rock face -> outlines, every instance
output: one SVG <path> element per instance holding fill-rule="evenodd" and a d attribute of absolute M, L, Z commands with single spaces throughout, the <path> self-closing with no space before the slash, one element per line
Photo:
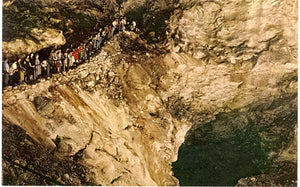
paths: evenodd
<path fill-rule="evenodd" d="M 9 58 L 12 58 L 16 55 L 24 56 L 24 54 L 35 52 L 48 47 L 59 46 L 66 44 L 77 44 L 88 38 L 94 31 L 98 31 L 99 28 L 110 22 L 114 18 L 118 5 L 115 1 L 101 0 L 83 0 L 75 1 L 69 0 L 65 1 L 51 0 L 38 0 L 34 1 L 26 0 L 12 0 L 3 3 L 3 55 Z"/>
<path fill-rule="evenodd" d="M 239 181 L 239 185 L 269 185 L 267 186 L 293 184 L 297 181 L 295 160 L 297 157 L 296 137 L 295 133 L 297 124 L 295 120 L 297 117 L 297 111 L 294 107 L 296 102 L 290 98 L 297 98 L 293 94 L 280 98 L 275 98 L 271 100 L 260 101 L 246 107 L 239 111 L 235 110 L 231 112 L 217 114 L 216 119 L 197 128 L 193 128 L 189 133 L 179 152 L 179 160 L 173 164 L 174 172 L 179 179 L 182 185 L 235 185 L 238 179 L 247 176 L 252 176 L 264 173 L 264 176 L 257 176 L 249 181 L 243 182 L 243 180 Z M 289 174 L 283 175 L 283 170 Z M 228 173 L 223 173 L 225 169 Z M 192 169 L 193 173 L 189 173 Z"/>
<path fill-rule="evenodd" d="M 266 58 L 270 57 L 269 53 L 278 54 L 270 61 L 283 61 L 288 62 L 297 58 L 297 28 L 294 26 L 297 25 L 297 1 L 282 2 L 278 1 L 190 1 L 181 0 L 179 3 L 180 8 L 176 10 L 171 18 L 170 25 L 171 33 L 174 43 L 172 48 L 176 51 L 180 51 L 187 52 L 195 58 L 204 59 L 207 61 L 220 63 L 225 62 L 235 63 L 244 62 L 251 62 L 255 64 L 259 61 L 258 57 L 264 56 Z"/>
<path fill-rule="evenodd" d="M 3 142 L 4 146 L 2 151 L 6 153 L 2 157 L 2 171 L 3 179 L 2 184 L 5 185 L 59 185 L 96 185 L 86 181 L 85 176 L 89 169 L 73 161 L 64 159 L 51 154 L 43 145 L 36 142 L 29 136 L 26 133 L 23 129 L 15 125 L 2 124 L 2 135 L 5 137 Z"/>
<path fill-rule="evenodd" d="M 177 0 L 151 0 L 153 1 L 139 0 L 134 1 L 132 0 L 126 0 L 121 6 L 121 10 L 119 11 L 127 17 L 129 21 L 133 21 L 133 20 L 137 23 L 137 27 L 142 31 L 143 37 L 147 39 L 147 41 L 151 43 L 155 43 L 164 42 L 167 36 L 166 33 L 168 26 L 170 17 L 175 9 L 176 8 Z"/>
<path fill-rule="evenodd" d="M 128 61 L 132 56 L 121 53 L 122 49 L 118 45 L 119 35 L 112 43 L 103 48 L 102 53 L 93 59 L 90 64 L 85 64 L 63 75 L 56 75 L 53 79 L 41 82 L 36 85 L 28 86 L 25 92 L 18 88 L 4 93 L 3 98 L 14 97 L 10 99 L 5 99 L 3 113 L 4 121 L 21 126 L 34 140 L 43 145 L 60 157 L 70 158 L 89 168 L 90 172 L 86 174 L 86 180 L 96 185 L 174 185 L 178 184 L 177 179 L 172 176 L 171 161 L 175 161 L 177 149 L 182 142 L 185 133 L 189 127 L 182 121 L 174 119 L 165 110 L 158 94 L 149 86 L 152 82 L 150 74 L 140 63 L 132 63 Z M 137 36 L 133 33 L 123 33 L 129 37 L 131 43 Z M 152 64 L 155 62 L 148 57 Z"/>
<path fill-rule="evenodd" d="M 296 179 L 297 96 L 297 16 L 296 1 L 265 1 L 260 3 L 251 1 L 181 1 L 172 5 L 173 11 L 168 20 L 168 27 L 161 28 L 169 33 L 163 47 L 169 50 L 150 45 L 137 34 L 128 31 L 119 34 L 105 44 L 100 54 L 94 57 L 91 61 L 63 74 L 55 75 L 51 80 L 44 80 L 35 85 L 22 85 L 10 90 L 6 89 L 3 94 L 3 121 L 7 124 L 14 124 L 22 128 L 38 144 L 44 146 L 50 154 L 73 162 L 89 170 L 81 179 L 81 184 L 112 185 L 251 185 L 295 185 Z M 227 177 L 218 175 L 225 172 L 239 173 L 226 181 Z M 208 181 L 203 178 L 199 181 L 194 181 L 198 176 L 210 172 Z M 63 182 L 73 174 L 66 171 L 62 177 Z M 185 173 L 194 170 L 194 168 L 208 168 L 208 170 L 199 170 L 195 173 Z M 132 1 L 127 1 L 123 6 L 124 10 L 129 6 Z M 11 166 L 5 166 L 3 170 L 8 171 Z M 173 161 L 175 175 L 172 170 Z M 29 182 L 19 183 L 34 184 Z"/>
<path fill-rule="evenodd" d="M 200 61 L 204 65 L 193 68 L 189 65 L 190 73 L 186 68 L 177 73 L 182 77 L 168 90 L 172 93 L 179 93 L 176 99 L 172 98 L 171 111 L 175 116 L 187 116 L 193 124 L 179 155 L 180 159 L 174 165 L 175 176 L 179 178 L 182 185 L 233 185 L 237 183 L 236 179 L 248 176 L 264 173 L 253 178 L 239 181 L 238 185 L 290 185 L 296 183 L 296 146 L 289 147 L 295 145 L 296 129 L 297 75 L 297 36 L 296 21 L 297 1 L 282 2 L 276 1 L 266 1 L 262 2 L 248 1 L 179 1 L 179 8 L 175 10 L 170 20 L 170 50 L 178 54 L 188 54 L 196 63 Z M 282 170 L 288 170 L 289 176 L 280 178 Z M 290 65 L 294 67 L 288 72 L 282 74 Z M 281 160 L 283 150 L 290 150 Z M 195 92 L 195 87 L 199 87 L 198 92 Z M 224 174 L 225 169 L 229 174 Z M 190 171 L 195 171 L 191 175 Z"/>

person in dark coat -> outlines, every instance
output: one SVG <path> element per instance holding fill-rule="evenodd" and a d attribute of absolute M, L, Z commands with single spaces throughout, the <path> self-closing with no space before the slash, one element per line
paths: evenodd
<path fill-rule="evenodd" d="M 89 64 L 90 60 L 92 53 L 92 41 L 88 41 L 87 45 L 86 46 L 87 60 Z"/>
<path fill-rule="evenodd" d="M 26 62 L 26 81 L 29 82 L 34 78 L 32 78 L 34 74 L 34 68 L 33 61 L 32 63 L 29 57 L 30 56 L 27 56 L 25 60 Z"/>
<path fill-rule="evenodd" d="M 41 73 L 43 74 L 41 74 L 43 78 L 46 78 L 47 76 L 47 67 L 48 63 L 47 60 L 43 60 L 41 63 Z"/>
<path fill-rule="evenodd" d="M 53 67 L 52 63 L 53 63 L 51 58 L 50 57 L 47 61 L 46 71 L 47 77 L 48 78 L 52 76 L 51 71 L 51 67 Z"/>
<path fill-rule="evenodd" d="M 10 77 L 11 75 L 10 80 L 10 84 L 11 86 L 15 86 L 19 84 L 19 72 L 17 62 L 16 60 L 15 62 L 13 62 L 10 68 Z"/>
<path fill-rule="evenodd" d="M 25 68 L 24 81 L 26 82 L 30 81 L 28 79 L 28 72 L 29 74 L 28 69 L 28 65 L 27 56 L 23 61 L 22 63 L 24 68 Z"/>

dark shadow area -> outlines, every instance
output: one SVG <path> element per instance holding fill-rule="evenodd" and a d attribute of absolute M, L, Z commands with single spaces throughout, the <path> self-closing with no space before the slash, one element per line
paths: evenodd
<path fill-rule="evenodd" d="M 249 128 L 245 130 L 238 130 L 229 138 L 220 139 L 216 141 L 213 136 L 209 135 L 211 126 L 209 123 L 202 128 L 200 133 L 205 137 L 194 137 L 192 142 L 183 144 L 179 152 L 178 161 L 173 164 L 173 169 L 175 176 L 179 178 L 180 184 L 185 186 L 190 185 L 198 185 L 202 186 L 213 185 L 235 185 L 239 179 L 243 177 L 256 175 L 262 172 L 266 165 L 267 153 L 260 145 L 260 138 L 257 132 Z M 247 140 L 251 139 L 251 141 Z"/>
<path fill-rule="evenodd" d="M 84 1 L 64 2 L 64 1 L 52 3 L 50 2 L 36 1 L 14 0 L 10 6 L 3 8 L 3 41 L 11 41 L 17 39 L 21 39 L 28 38 L 33 39 L 31 31 L 35 28 L 43 30 L 47 28 L 53 28 L 62 31 L 66 39 L 68 44 L 72 43 L 77 45 L 82 41 L 86 40 L 91 35 L 97 32 L 101 28 L 108 24 L 110 24 L 114 17 L 116 4 L 112 3 L 107 4 L 106 0 L 98 1 L 88 0 Z M 100 13 L 94 15 L 90 11 L 93 10 Z"/>
<path fill-rule="evenodd" d="M 297 123 L 297 108 L 293 105 L 295 94 L 287 94 L 284 97 L 261 100 L 246 107 L 245 112 L 234 111 L 217 115 L 215 120 L 209 123 L 198 126 L 196 125 L 189 131 L 184 143 L 180 148 L 177 162 L 173 162 L 173 168 L 174 174 L 179 180 L 181 185 L 187 186 L 196 185 L 200 186 L 223 185 L 235 186 L 242 177 L 246 181 L 245 185 L 294 185 L 297 180 L 296 163 L 289 161 L 295 157 L 297 152 L 296 147 L 291 149 L 290 146 L 294 144 L 295 130 Z M 289 157 L 285 156 L 284 159 L 278 159 L 283 150 L 289 148 Z M 255 182 L 249 179 L 255 175 Z"/>
<path fill-rule="evenodd" d="M 137 24 L 137 28 L 139 28 L 142 32 L 143 33 L 142 37 L 146 39 L 148 43 L 158 43 L 163 42 L 166 38 L 166 32 L 168 29 L 168 24 L 167 22 L 170 18 L 172 14 L 175 9 L 175 5 L 177 4 L 178 0 L 172 0 L 168 2 L 155 0 L 156 1 L 146 1 L 146 3 L 142 5 L 144 6 L 137 7 L 126 13 L 125 15 L 128 19 L 127 20 L 131 22 L 131 21 L 135 21 Z"/>

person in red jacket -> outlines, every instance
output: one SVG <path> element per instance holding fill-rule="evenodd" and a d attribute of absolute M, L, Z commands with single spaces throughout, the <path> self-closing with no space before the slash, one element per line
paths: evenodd
<path fill-rule="evenodd" d="M 77 50 L 78 58 L 78 62 L 81 63 L 82 59 L 82 55 L 81 51 L 82 53 L 82 49 L 81 45 L 77 47 L 79 48 Z"/>
<path fill-rule="evenodd" d="M 78 63 L 78 58 L 79 60 L 78 55 L 78 51 L 76 50 L 74 50 L 72 54 L 75 60 L 75 63 Z"/>

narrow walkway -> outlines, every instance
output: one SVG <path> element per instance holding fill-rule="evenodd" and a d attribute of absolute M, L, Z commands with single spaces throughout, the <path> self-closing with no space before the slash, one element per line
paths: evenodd
<path fill-rule="evenodd" d="M 64 49 L 60 47 L 54 47 L 48 55 L 43 54 L 40 61 L 39 51 L 34 54 L 32 53 L 24 59 L 17 59 L 19 60 L 10 64 L 6 58 L 3 62 L 3 90 L 8 86 L 14 87 L 23 84 L 34 84 L 38 82 L 42 78 L 47 79 L 51 78 L 54 74 L 67 72 L 71 69 L 73 69 L 79 65 L 90 62 L 91 58 L 99 54 L 103 45 L 112 38 L 116 34 L 123 31 L 127 30 L 136 31 L 136 24 L 134 20 L 130 26 L 126 21 L 126 18 L 121 18 L 113 21 L 111 25 L 99 29 L 99 32 L 92 36 L 86 41 L 85 41 L 78 46 L 73 46 L 71 43 L 70 47 Z"/>

